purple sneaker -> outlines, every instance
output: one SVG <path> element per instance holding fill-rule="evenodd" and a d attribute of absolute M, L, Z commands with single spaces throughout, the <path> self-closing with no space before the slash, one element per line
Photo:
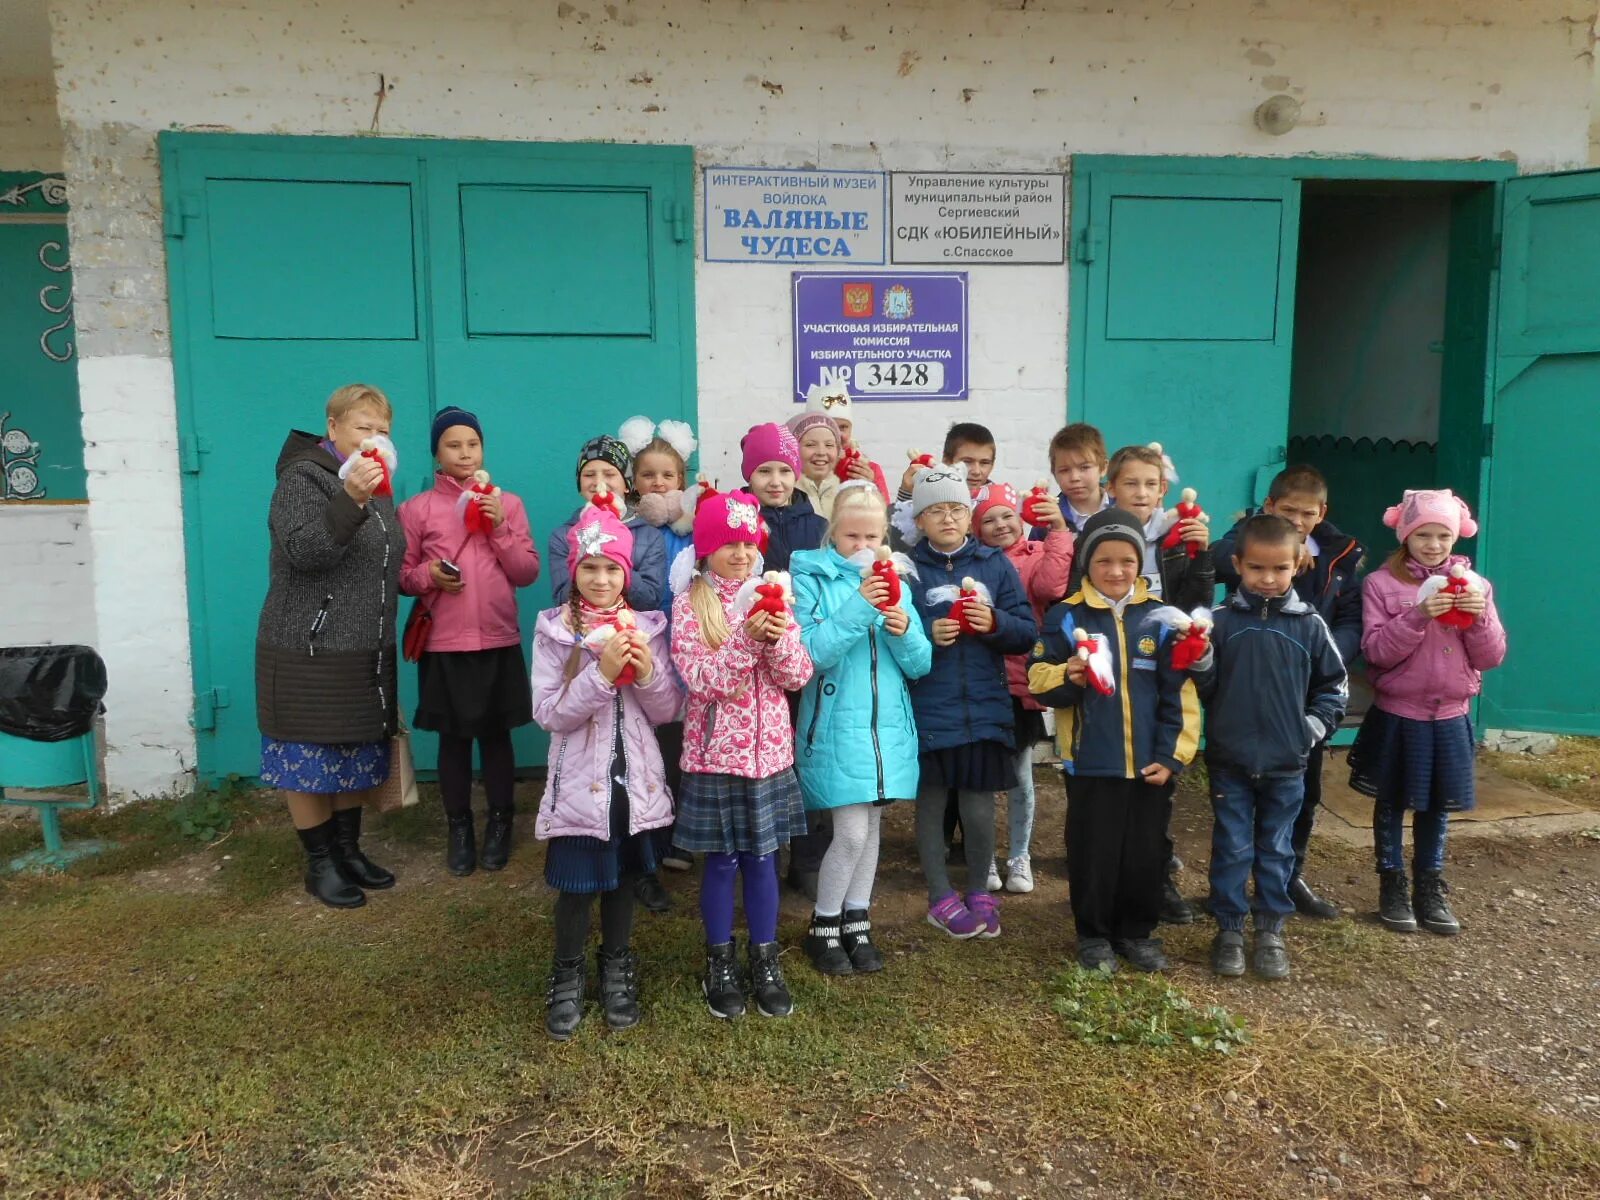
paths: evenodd
<path fill-rule="evenodd" d="M 969 939 L 984 931 L 985 922 L 965 906 L 958 894 L 953 891 L 929 907 L 927 921 L 958 939 Z"/>
<path fill-rule="evenodd" d="M 974 892 L 965 897 L 967 908 L 980 923 L 979 937 L 992 939 L 1000 936 L 1001 928 L 998 902 L 994 896 L 986 892 Z"/>

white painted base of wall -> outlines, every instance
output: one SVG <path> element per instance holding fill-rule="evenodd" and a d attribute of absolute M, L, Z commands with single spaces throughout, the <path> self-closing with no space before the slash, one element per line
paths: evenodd
<path fill-rule="evenodd" d="M 20 503 L 0 505 L 0 646 L 37 645 L 96 644 L 93 557 L 88 528 L 88 505 Z"/>

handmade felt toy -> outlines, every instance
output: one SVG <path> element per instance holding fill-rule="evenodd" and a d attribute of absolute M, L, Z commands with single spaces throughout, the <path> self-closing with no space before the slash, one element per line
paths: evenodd
<path fill-rule="evenodd" d="M 611 613 L 583 639 L 584 645 L 599 651 L 615 637 L 622 637 L 632 639 L 635 635 L 636 623 L 631 610 L 624 606 Z M 635 665 L 630 662 L 623 667 L 614 681 L 614 686 L 619 688 L 635 684 L 637 676 Z"/>
<path fill-rule="evenodd" d="M 697 492 L 694 498 L 695 507 L 720 494 L 714 484 L 703 475 L 697 477 Z"/>
<path fill-rule="evenodd" d="M 381 480 L 372 495 L 379 497 L 393 497 L 393 477 L 397 469 L 397 453 L 391 439 L 381 434 L 365 438 L 360 442 L 357 454 L 351 455 L 341 466 L 337 476 L 342 480 L 346 479 L 359 458 L 365 458 L 377 462 L 382 470 Z"/>
<path fill-rule="evenodd" d="M 892 552 L 887 546 L 880 546 L 873 550 L 864 548 L 848 557 L 847 561 L 858 567 L 863 581 L 874 578 L 881 578 L 889 585 L 888 598 L 877 606 L 881 611 L 899 606 L 903 597 L 902 574 L 916 579 L 917 572 L 911 560 L 904 555 Z"/>
<path fill-rule="evenodd" d="M 624 504 L 621 497 L 602 484 L 590 497 L 589 504 L 595 508 L 610 512 L 620 520 L 624 519 L 625 511 Z"/>
<path fill-rule="evenodd" d="M 930 453 L 919 452 L 915 449 L 909 449 L 907 453 L 911 465 L 916 467 L 930 469 L 935 465 L 934 456 Z"/>
<path fill-rule="evenodd" d="M 474 473 L 472 482 L 463 492 L 458 502 L 468 534 L 489 534 L 493 532 L 493 524 L 478 502 L 472 498 L 478 495 L 495 495 L 500 493 L 501 489 L 491 486 L 489 473 L 480 469 Z"/>
<path fill-rule="evenodd" d="M 1048 492 L 1048 481 L 1040 478 L 1023 499 L 1019 515 L 1024 522 L 1031 526 L 1042 527 L 1050 523 L 1048 514 L 1056 507 Z"/>
<path fill-rule="evenodd" d="M 757 598 L 751 608 L 752 613 L 762 612 L 777 616 L 788 616 L 790 594 L 789 589 L 790 581 L 787 574 L 769 570 L 764 575 L 761 583 L 756 586 L 755 590 Z"/>
<path fill-rule="evenodd" d="M 833 471 L 840 482 L 845 482 L 851 478 L 851 467 L 863 459 L 862 452 L 852 444 L 845 446 L 838 461 Z"/>
<path fill-rule="evenodd" d="M 1456 597 L 1470 593 L 1479 593 L 1484 590 L 1482 579 L 1470 571 L 1462 563 L 1455 563 L 1446 575 L 1434 575 L 1427 578 L 1419 588 L 1416 603 L 1419 607 L 1435 595 L 1441 593 Z M 1476 619 L 1475 615 L 1453 607 L 1446 610 L 1435 619 L 1450 628 L 1464 630 L 1471 627 Z"/>
<path fill-rule="evenodd" d="M 1151 611 L 1150 618 L 1177 633 L 1173 641 L 1172 662 L 1174 670 L 1187 671 L 1204 656 L 1210 644 L 1210 635 L 1214 622 L 1210 613 L 1201 606 L 1187 613 L 1173 606 L 1161 606 Z"/>
<path fill-rule="evenodd" d="M 1112 696 L 1116 689 L 1112 660 L 1108 641 L 1104 636 L 1090 633 L 1081 628 L 1074 628 L 1074 636 L 1077 657 L 1086 663 L 1089 682 L 1097 693 L 1103 696 Z"/>
<path fill-rule="evenodd" d="M 1194 520 L 1209 523 L 1209 516 L 1201 508 L 1197 501 L 1197 494 L 1194 488 L 1186 488 L 1182 491 L 1180 501 L 1172 513 L 1172 522 L 1161 544 L 1164 550 L 1172 549 L 1183 543 L 1189 559 L 1195 558 L 1200 547 L 1195 542 L 1183 542 L 1179 526 L 1185 521 Z"/>
<path fill-rule="evenodd" d="M 962 633 L 971 635 L 977 632 L 971 625 L 970 607 L 976 605 L 993 606 L 992 594 L 984 583 L 969 576 L 963 578 L 960 586 L 946 585 L 930 588 L 925 599 L 930 606 L 946 603 L 951 605 L 948 618 L 956 621 Z"/>

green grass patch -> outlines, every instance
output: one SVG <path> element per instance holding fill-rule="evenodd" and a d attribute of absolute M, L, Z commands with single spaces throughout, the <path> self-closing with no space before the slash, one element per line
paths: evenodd
<path fill-rule="evenodd" d="M 1196 1005 L 1174 984 L 1160 975 L 1109 974 L 1073 966 L 1057 974 L 1050 982 L 1051 1007 L 1075 1036 L 1090 1044 L 1123 1045 L 1227 1054 L 1250 1040 L 1244 1023 L 1221 1005 Z"/>

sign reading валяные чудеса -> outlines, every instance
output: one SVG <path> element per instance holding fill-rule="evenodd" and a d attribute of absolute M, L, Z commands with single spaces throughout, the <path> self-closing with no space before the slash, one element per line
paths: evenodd
<path fill-rule="evenodd" d="M 802 401 L 811 385 L 842 381 L 857 400 L 963 400 L 968 398 L 967 360 L 968 299 L 966 273 L 795 272 L 792 277 L 795 360 L 795 398 Z"/>
<path fill-rule="evenodd" d="M 988 265 L 1054 265 L 1064 263 L 1065 177 L 1057 173 L 943 172 L 895 172 L 891 174 L 891 259 L 895 264 Z"/>
<path fill-rule="evenodd" d="M 709 166 L 703 172 L 705 262 L 853 265 L 881 265 L 885 262 L 886 184 L 884 172 Z"/>

